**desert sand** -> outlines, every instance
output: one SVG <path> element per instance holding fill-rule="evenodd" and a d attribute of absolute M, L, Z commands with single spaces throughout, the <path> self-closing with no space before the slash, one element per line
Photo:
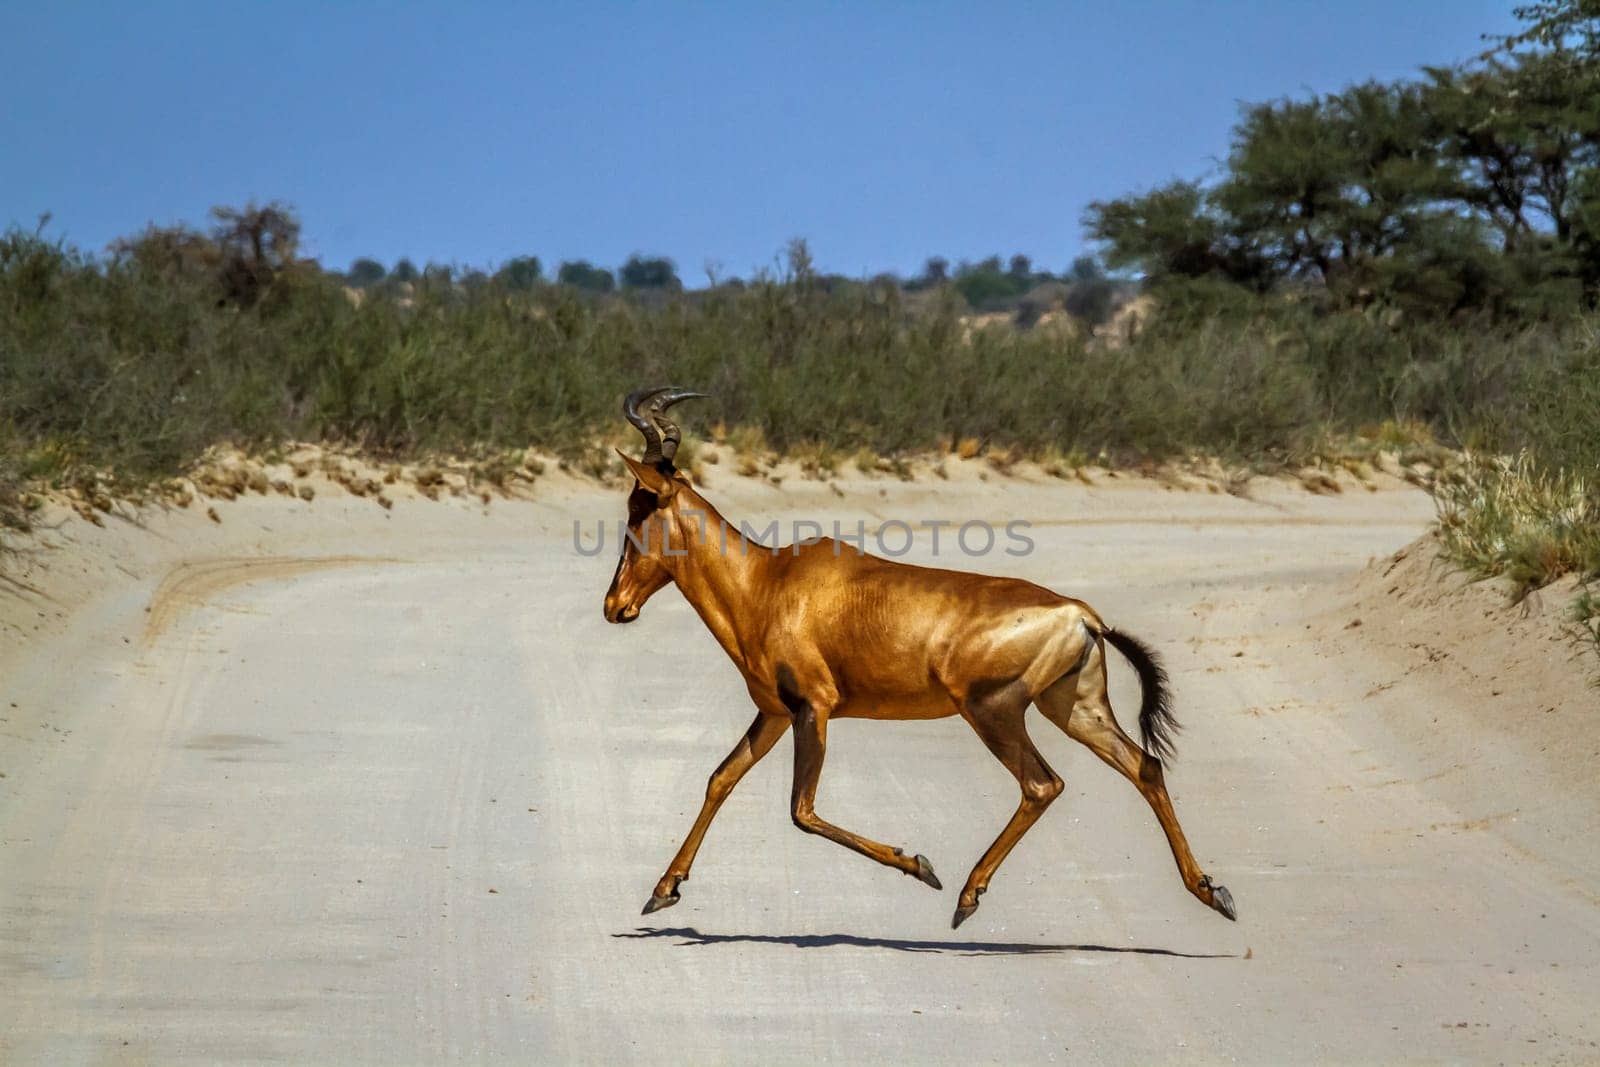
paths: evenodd
<path fill-rule="evenodd" d="M 626 492 L 553 471 L 520 500 L 395 494 L 390 508 L 324 484 L 312 503 L 277 493 L 178 509 L 116 512 L 99 525 L 56 514 L 0 587 L 0 1054 L 3 1062 L 707 1062 L 1594 1061 L 1600 1058 L 1600 795 L 1592 654 L 1558 636 L 1562 588 L 1510 610 L 1501 591 L 1433 572 L 1428 496 L 1395 478 L 1321 495 L 1259 478 L 1243 497 L 1100 473 L 1086 485 L 952 461 L 949 478 L 765 481 L 710 467 L 708 493 L 732 519 L 1030 520 L 1034 552 L 939 563 L 1023 576 L 1079 598 L 1165 652 L 1185 730 L 1166 778 L 1197 857 L 1239 902 L 1232 925 L 1185 894 L 1152 815 L 1134 789 L 1035 714 L 1029 728 L 1068 789 L 1008 860 L 972 921 L 951 932 L 955 887 L 1015 807 L 1015 784 L 960 721 L 835 723 L 817 808 L 834 822 L 930 857 L 949 888 L 940 894 L 790 825 L 788 741 L 747 777 L 714 824 L 677 908 L 641 918 L 640 908 L 697 810 L 705 780 L 752 716 L 740 679 L 675 590 L 662 591 L 632 627 L 607 627 L 599 609 L 616 557 L 575 552 L 572 523 L 615 522 Z M 1131 671 L 1113 663 L 1113 697 L 1127 725 L 1138 707 Z"/>

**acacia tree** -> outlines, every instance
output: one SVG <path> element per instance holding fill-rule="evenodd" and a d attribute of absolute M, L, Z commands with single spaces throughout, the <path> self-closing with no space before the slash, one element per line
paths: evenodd
<path fill-rule="evenodd" d="M 1098 326 L 1110 318 L 1115 300 L 1116 283 L 1105 274 L 1098 260 L 1091 256 L 1080 256 L 1071 263 L 1067 273 L 1071 285 L 1063 306 L 1068 313 L 1086 321 L 1092 326 Z"/>
<path fill-rule="evenodd" d="M 672 260 L 664 257 L 648 257 L 635 253 L 623 264 L 618 273 L 622 288 L 634 290 L 676 290 L 682 287 Z"/>
<path fill-rule="evenodd" d="M 495 281 L 508 290 L 517 291 L 524 291 L 534 288 L 542 279 L 542 264 L 537 256 L 520 256 L 507 261 L 494 275 Z"/>
<path fill-rule="evenodd" d="M 203 233 L 184 225 L 161 227 L 151 225 L 137 235 L 119 238 L 109 246 L 113 264 L 146 271 L 169 282 L 190 279 L 213 280 L 219 260 L 217 246 Z"/>
<path fill-rule="evenodd" d="M 212 288 L 219 302 L 240 307 L 254 307 L 280 278 L 301 266 L 297 258 L 300 225 L 291 208 L 276 202 L 261 206 L 250 204 L 243 208 L 220 206 L 212 209 L 213 226 L 208 234 L 186 226 L 150 227 L 137 236 L 119 239 L 110 246 L 114 263 L 156 274 L 169 281 L 186 281 Z"/>
<path fill-rule="evenodd" d="M 1254 238 L 1218 204 L 1215 195 L 1196 182 L 1175 180 L 1143 194 L 1090 203 L 1083 220 L 1088 237 L 1104 245 L 1104 260 L 1110 269 L 1135 271 L 1153 283 L 1213 276 L 1260 290 L 1268 289 L 1280 273 Z"/>
<path fill-rule="evenodd" d="M 1496 38 L 1501 49 L 1511 52 L 1526 44 L 1534 44 L 1563 53 L 1577 66 L 1592 63 L 1600 54 L 1600 0 L 1536 0 L 1513 8 L 1513 16 L 1526 25 L 1515 33 Z"/>
<path fill-rule="evenodd" d="M 594 293 L 609 293 L 615 289 L 616 280 L 611 271 L 595 266 L 584 260 L 562 262 L 558 270 L 557 279 L 559 284 Z"/>
<path fill-rule="evenodd" d="M 350 285 L 359 288 L 365 288 L 383 283 L 388 274 L 387 269 L 379 262 L 371 258 L 361 257 L 353 261 L 346 273 L 346 278 Z"/>
<path fill-rule="evenodd" d="M 292 209 L 278 201 L 261 206 L 252 203 L 243 208 L 221 206 L 212 209 L 211 215 L 215 223 L 211 235 L 221 255 L 220 276 L 226 300 L 243 307 L 254 305 L 281 275 L 295 265 L 300 233 L 300 224 Z"/>
<path fill-rule="evenodd" d="M 1144 194 L 1090 204 L 1084 223 L 1113 268 L 1135 268 L 1154 286 L 1209 277 L 1261 292 L 1293 282 L 1339 307 L 1379 301 L 1442 314 L 1468 307 L 1538 314 L 1600 293 L 1600 0 L 1554 0 L 1517 9 L 1530 27 L 1468 66 L 1427 69 L 1420 80 L 1356 85 L 1336 94 L 1248 106 L 1236 127 L 1225 175 L 1213 187 L 1179 180 Z"/>
<path fill-rule="evenodd" d="M 1424 263 L 1449 271 L 1448 263 L 1480 260 L 1485 250 L 1483 228 L 1462 217 L 1461 187 L 1434 133 L 1436 121 L 1428 94 L 1415 83 L 1367 83 L 1308 101 L 1284 101 L 1249 108 L 1237 132 L 1228 174 L 1212 195 L 1239 233 L 1248 234 L 1279 276 L 1319 285 L 1335 305 L 1360 304 L 1376 299 L 1415 305 L 1427 289 L 1430 299 L 1444 309 L 1455 307 L 1466 290 L 1447 295 L 1434 280 L 1421 284 Z"/>
<path fill-rule="evenodd" d="M 949 281 L 949 260 L 941 256 L 931 256 L 926 261 L 920 274 L 906 281 L 903 287 L 908 291 L 913 292 L 942 286 Z"/>

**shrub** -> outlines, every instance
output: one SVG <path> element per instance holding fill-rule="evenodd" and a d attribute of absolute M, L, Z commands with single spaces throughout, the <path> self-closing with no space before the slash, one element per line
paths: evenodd
<path fill-rule="evenodd" d="M 1600 489 L 1579 472 L 1545 469 L 1525 451 L 1511 458 L 1472 455 L 1460 466 L 1438 480 L 1434 492 L 1445 549 L 1450 558 L 1478 576 L 1502 575 L 1512 580 L 1519 595 L 1568 574 L 1590 575 L 1600 573 Z"/>

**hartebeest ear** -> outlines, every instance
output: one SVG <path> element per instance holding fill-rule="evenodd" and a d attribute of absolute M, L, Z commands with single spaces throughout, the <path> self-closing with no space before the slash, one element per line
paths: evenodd
<path fill-rule="evenodd" d="M 618 454 L 643 487 L 656 495 L 658 499 L 658 506 L 664 506 L 672 496 L 676 488 L 676 482 L 668 475 L 663 473 L 655 467 L 636 460 L 617 449 Z"/>

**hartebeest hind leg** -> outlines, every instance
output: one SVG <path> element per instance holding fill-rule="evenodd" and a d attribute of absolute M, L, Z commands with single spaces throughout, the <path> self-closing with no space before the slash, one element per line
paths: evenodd
<path fill-rule="evenodd" d="M 1165 785 L 1161 761 L 1147 753 L 1123 731 L 1112 710 L 1107 693 L 1104 647 L 1097 642 L 1082 670 L 1064 677 L 1039 694 L 1036 702 L 1041 711 L 1071 737 L 1088 747 L 1101 759 L 1125 776 L 1141 793 L 1153 809 L 1164 832 L 1186 888 L 1203 903 L 1232 920 L 1237 916 L 1231 895 L 1225 887 L 1213 884 L 1196 863 L 1177 818 Z"/>
<path fill-rule="evenodd" d="M 1064 788 L 1064 784 L 1043 759 L 1027 734 L 1024 717 L 1030 700 L 1026 685 L 1019 679 L 997 687 L 976 687 L 966 700 L 963 716 L 990 750 L 1016 778 L 1022 792 L 1018 809 L 973 869 L 961 893 L 952 921 L 952 928 L 958 927 L 975 911 L 994 874 L 1007 855 Z"/>
<path fill-rule="evenodd" d="M 705 834 L 723 802 L 746 773 L 766 754 L 789 727 L 791 721 L 785 716 L 759 713 L 741 740 L 710 776 L 703 805 L 687 837 L 659 882 L 642 913 L 649 914 L 679 902 L 678 884 L 688 878 L 690 869 Z"/>
<path fill-rule="evenodd" d="M 827 716 L 810 701 L 793 692 L 782 694 L 791 711 L 794 734 L 794 775 L 790 809 L 795 825 L 806 832 L 819 835 L 914 877 L 938 890 L 942 886 L 925 855 L 906 857 L 903 851 L 847 831 L 820 818 L 814 811 L 814 801 L 826 750 Z"/>

